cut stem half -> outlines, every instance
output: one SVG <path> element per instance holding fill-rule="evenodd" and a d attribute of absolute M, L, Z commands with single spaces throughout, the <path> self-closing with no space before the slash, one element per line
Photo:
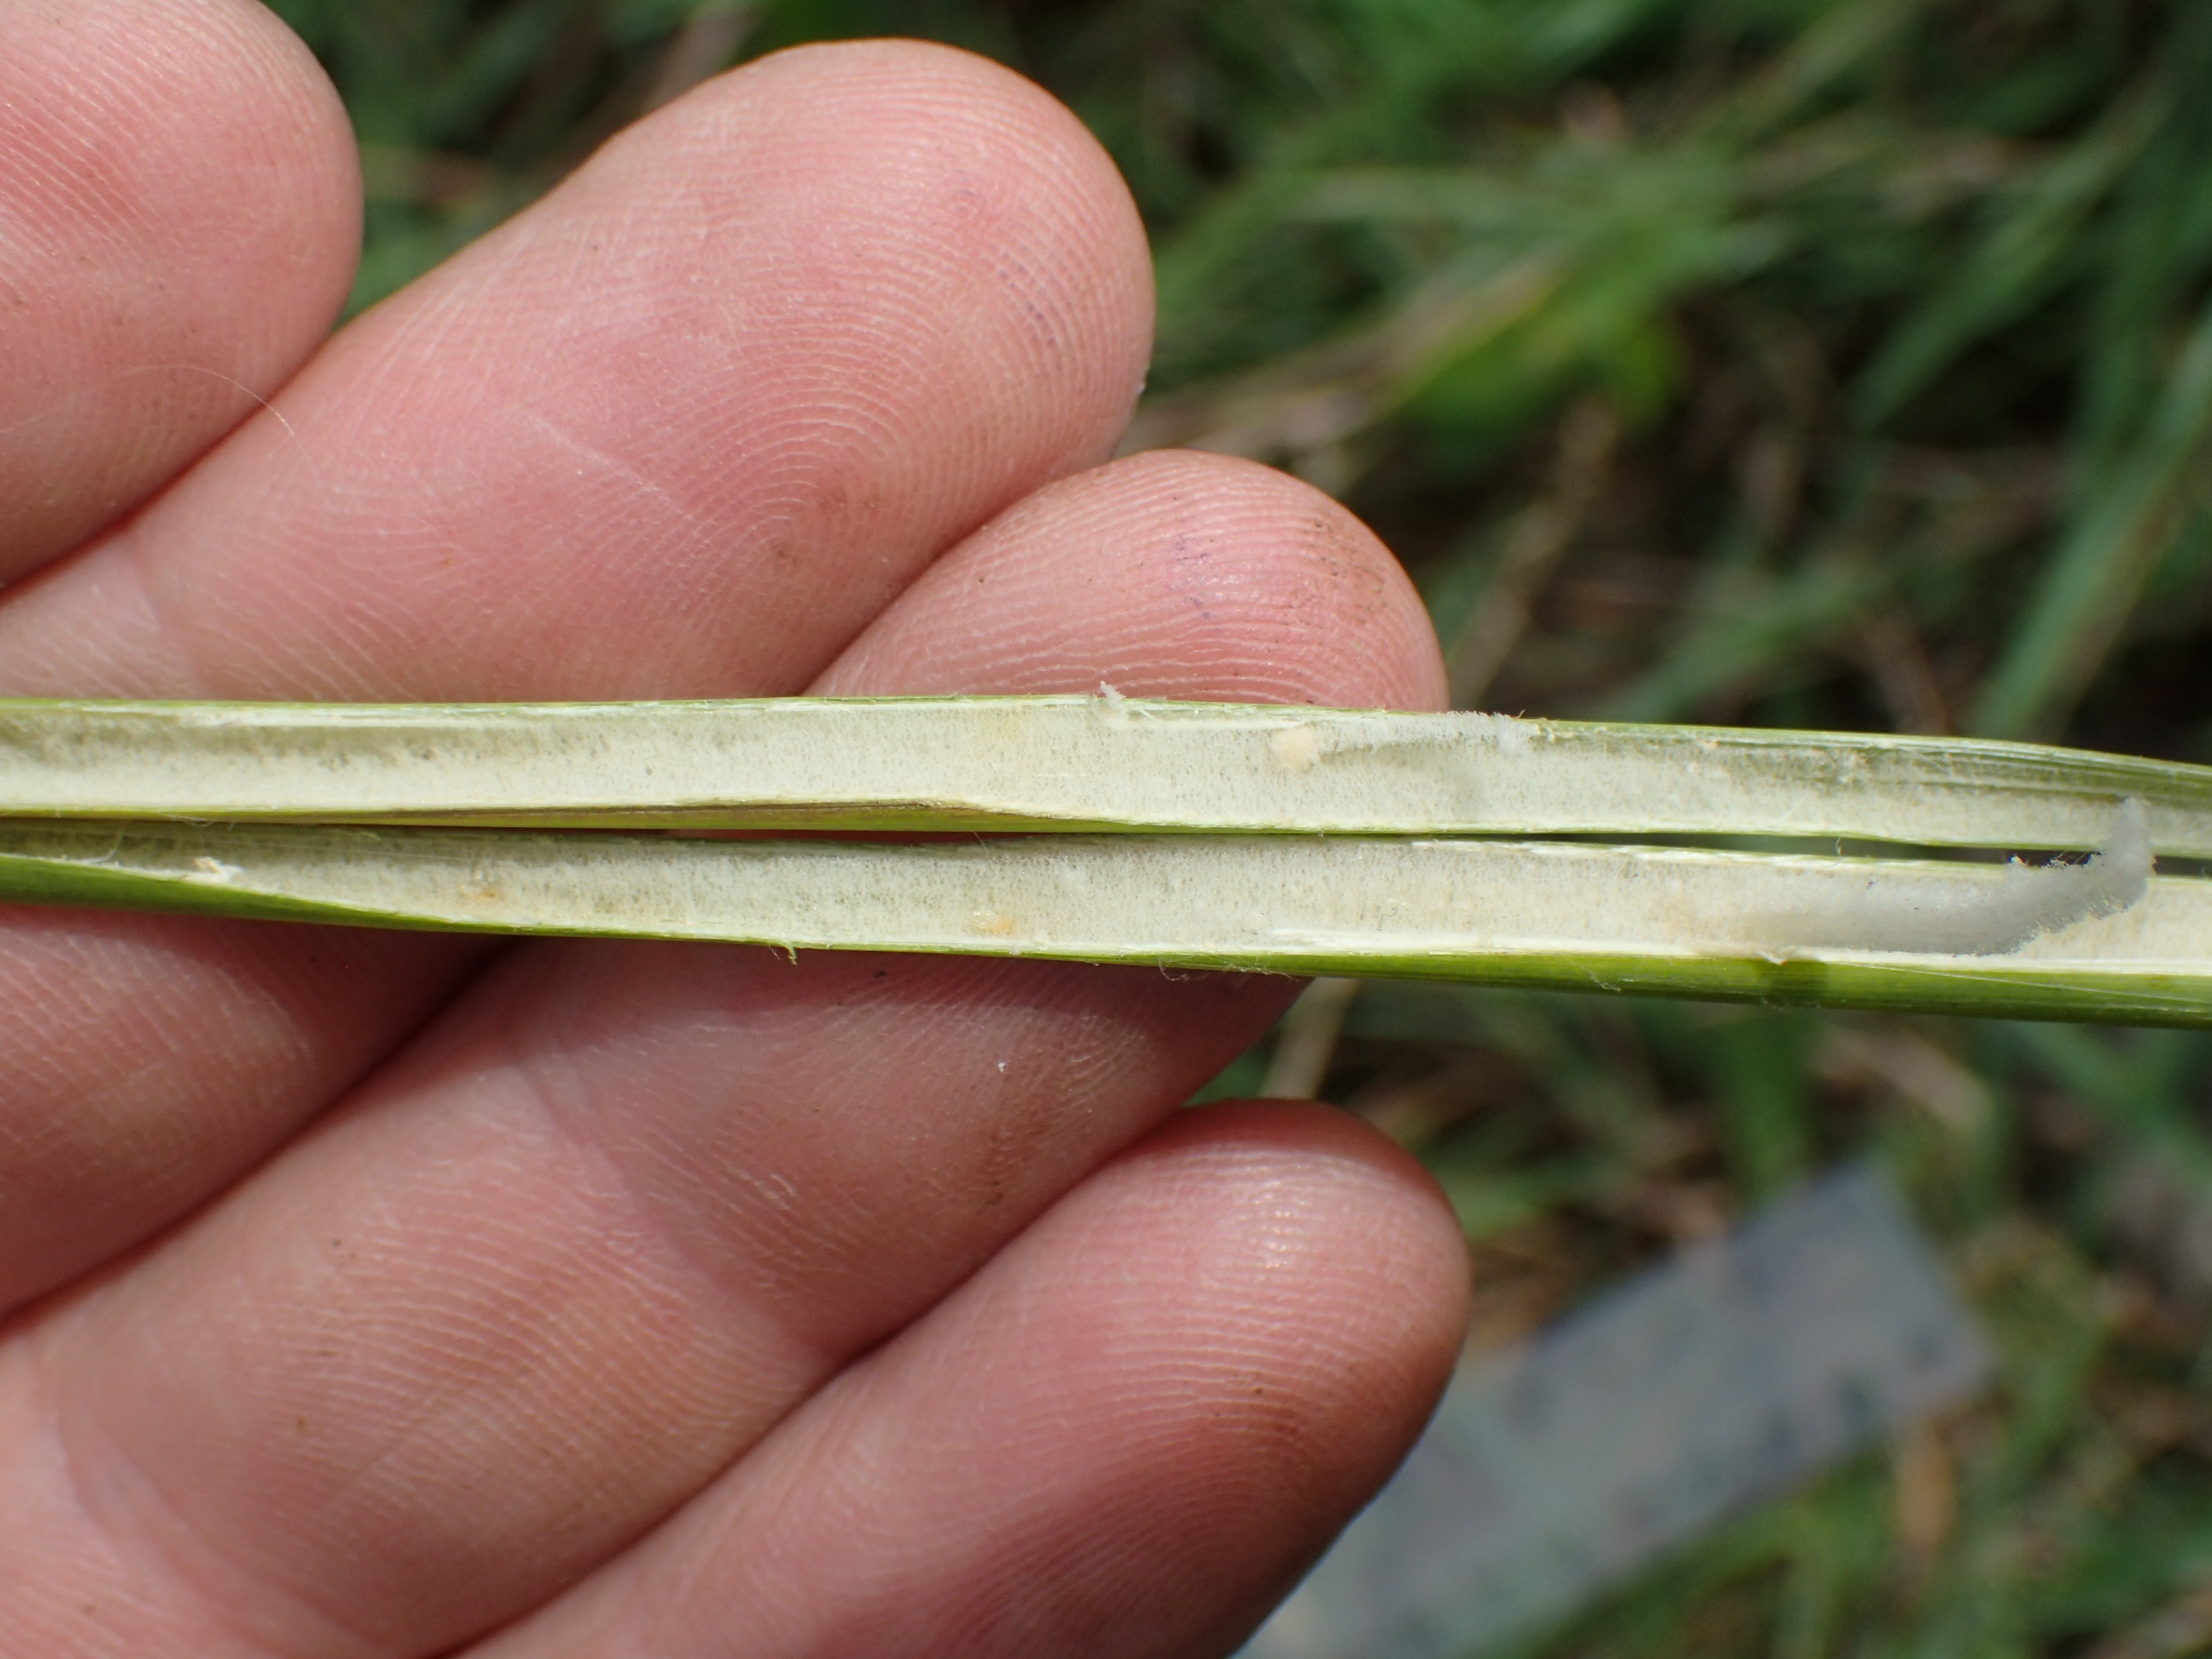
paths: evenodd
<path fill-rule="evenodd" d="M 565 827 L 1066 830 L 1213 834 L 1763 836 L 2018 849 L 2084 849 L 2101 844 L 2120 800 L 2142 799 L 2152 846 L 2162 854 L 2212 859 L 2212 769 L 2014 744 L 1889 736 L 1556 722 L 1468 714 L 1438 715 L 1162 702 L 1102 696 L 547 705 L 404 706 L 0 702 L 0 815 Z"/>
<path fill-rule="evenodd" d="M 1412 837 L 1022 836 L 921 845 L 276 825 L 213 827 L 15 824 L 0 832 L 0 896 L 389 927 L 751 942 L 791 951 L 833 948 L 1051 957 L 1157 967 L 1420 977 L 1677 995 L 2183 1024 L 2212 1024 L 2212 881 L 2123 874 L 2117 896 L 2092 868 L 2039 872 L 2057 890 L 2073 880 L 2082 890 L 2040 913 L 2056 924 L 2021 939 L 2021 872 L 1994 865 Z"/>

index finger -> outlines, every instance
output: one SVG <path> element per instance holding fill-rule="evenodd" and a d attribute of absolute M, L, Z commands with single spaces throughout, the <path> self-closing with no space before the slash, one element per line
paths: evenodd
<path fill-rule="evenodd" d="M 324 338 L 350 284 L 360 233 L 360 176 L 345 114 L 331 85 L 295 36 L 252 0 L 76 0 L 64 7 L 0 0 L 0 584 L 37 567 L 136 505 L 276 389 Z"/>

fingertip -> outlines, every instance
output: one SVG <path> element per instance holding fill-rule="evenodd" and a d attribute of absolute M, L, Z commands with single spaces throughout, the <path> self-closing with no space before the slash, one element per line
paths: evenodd
<path fill-rule="evenodd" d="M 1086 1182 L 953 1305 L 937 1332 L 926 1322 L 906 1340 L 957 1350 L 974 1376 L 956 1394 L 933 1394 L 933 1430 L 958 1447 L 976 1490 L 939 1489 L 991 1515 L 983 1491 L 1006 1494 L 994 1547 L 949 1550 L 933 1616 L 961 1651 L 1225 1652 L 1259 1623 L 1398 1465 L 1432 1411 L 1460 1352 L 1468 1310 L 1468 1271 L 1464 1237 L 1434 1181 L 1402 1152 L 1356 1119 L 1310 1103 L 1245 1101 L 1182 1112 Z"/>
<path fill-rule="evenodd" d="M 1102 460 L 1113 450 L 1140 392 L 1151 351 L 1154 308 L 1148 240 L 1132 196 L 1109 155 L 1070 110 L 1035 82 L 977 53 L 916 40 L 813 43 L 775 52 L 695 88 L 608 148 L 635 143 L 664 168 L 671 149 L 691 150 L 704 174 L 775 144 L 779 169 L 796 177 L 866 176 L 879 213 L 869 233 L 899 243 L 911 258 L 943 266 L 950 278 L 930 288 L 935 330 L 969 335 L 1011 383 L 1049 387 L 1053 404 L 1023 410 L 1033 438 L 1057 429 L 1054 453 L 1028 486 Z M 821 225 L 826 244 L 848 238 Z M 1005 330 L 1009 314 L 1023 319 L 1018 331 Z"/>
<path fill-rule="evenodd" d="M 282 384 L 328 332 L 350 286 L 361 237 L 359 166 L 346 115 L 328 79 L 301 42 L 268 9 L 244 0 L 86 0 L 67 7 L 15 8 L 0 23 L 0 582 L 64 551 L 158 488 Z"/>
<path fill-rule="evenodd" d="M 1123 694 L 1223 701 L 1436 709 L 1449 705 L 1442 656 L 1424 604 L 1393 555 L 1364 524 L 1333 499 L 1290 476 L 1243 459 L 1197 452 L 1164 451 L 1130 456 L 1051 485 L 1012 508 L 943 556 L 858 639 L 813 690 L 830 695 L 1091 692 L 1104 682 Z"/>
<path fill-rule="evenodd" d="M 947 1311 L 942 1329 L 920 1326 L 906 1340 L 957 1349 L 975 1378 L 956 1395 L 936 1394 L 932 1421 L 985 1485 L 1022 1509 L 994 1553 L 957 1551 L 936 1617 L 975 1652 L 1030 1651 L 1014 1632 L 1053 1631 L 1070 1651 L 1225 1651 L 1259 1622 L 1395 1468 L 1431 1413 L 1462 1349 L 1470 1279 L 1464 1237 L 1437 1183 L 1413 1159 L 1366 1125 L 1325 1106 L 1274 1101 L 1222 1103 L 1181 1112 L 1081 1187 Z"/>
<path fill-rule="evenodd" d="M 1461 1225 L 1437 1180 L 1400 1146 L 1345 1111 L 1306 1101 L 1243 1100 L 1211 1103 L 1179 1113 L 1125 1156 L 1127 1179 L 1165 1226 L 1200 1224 L 1227 1281 L 1245 1281 L 1227 1316 L 1197 1333 L 1231 1351 L 1257 1342 L 1270 1352 L 1278 1385 L 1299 1412 L 1316 1512 L 1363 1500 L 1401 1458 L 1443 1388 L 1464 1341 L 1470 1290 L 1470 1261 Z"/>

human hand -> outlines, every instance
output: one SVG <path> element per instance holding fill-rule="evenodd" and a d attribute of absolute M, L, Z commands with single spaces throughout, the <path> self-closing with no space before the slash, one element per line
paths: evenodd
<path fill-rule="evenodd" d="M 1208 1654 L 1232 1648 L 1402 1452 L 1454 1356 L 1465 1272 L 1454 1223 L 1417 1168 L 1341 1115 L 1293 1105 L 1174 1109 L 1285 1005 L 1285 981 L 1051 964 L 441 937 L 15 908 L 0 915 L 0 1649 L 27 1656 L 558 1656 Z M 1107 159 L 1062 108 L 988 63 L 911 42 L 802 50 L 709 84 L 618 138 L 551 197 L 325 343 L 356 258 L 359 179 L 343 114 L 310 58 L 248 0 L 0 0 L 0 690 L 10 695 L 493 700 L 1093 690 L 1218 699 L 1434 706 L 1443 678 L 1420 606 L 1386 551 L 1333 503 L 1283 477 L 1222 458 L 1154 454 L 1105 465 L 1148 354 L 1150 286 L 1140 226 Z"/>

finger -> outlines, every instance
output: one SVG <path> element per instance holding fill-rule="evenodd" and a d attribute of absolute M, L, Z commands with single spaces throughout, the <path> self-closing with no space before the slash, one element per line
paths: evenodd
<path fill-rule="evenodd" d="M 627 1556 L 477 1651 L 476 1659 L 822 1656 L 1218 1656 L 1233 1649 L 1401 1457 L 1455 1362 L 1467 1311 L 1466 1248 L 1432 1182 L 1377 1135 L 1327 1109 L 1265 1104 L 1184 1113 L 1078 1188 L 945 1303 L 816 1396 L 746 1460 Z"/>
<path fill-rule="evenodd" d="M 62 1282 L 190 1208 L 251 1166 L 276 1133 L 347 1088 L 419 1023 L 463 967 L 489 952 L 478 941 L 441 941 L 429 951 L 413 936 L 268 923 L 207 924 L 197 920 L 0 907 L 0 1310 Z M 363 1011 L 354 1024 L 331 1017 L 349 1006 Z"/>
<path fill-rule="evenodd" d="M 84 1599 L 107 1600 L 110 1579 L 167 1587 L 133 1639 L 173 1647 L 207 1638 L 210 1597 L 256 1608 L 287 1654 L 401 1653 L 434 1650 L 516 1614 L 602 1559 L 714 1476 L 842 1365 L 927 1309 L 1091 1169 L 1183 1101 L 1288 1000 L 1287 981 L 1036 964 L 657 947 L 519 951 L 368 1090 L 77 1316 L 39 1334 L 38 1354 L 82 1492 L 160 1492 L 164 1505 L 110 1501 L 53 1533 L 58 1559 L 86 1559 Z M 1218 544 L 1211 568 L 1226 593 L 1292 572 L 1379 599 L 1372 641 L 1417 641 L 1417 659 L 1291 686 L 1314 701 L 1441 683 L 1415 595 L 1372 538 L 1346 533 L 1321 560 L 1272 539 Z M 1190 605 L 1187 591 L 1155 591 L 1153 609 L 1076 580 L 1096 544 L 997 538 L 995 561 L 1012 589 L 1038 596 L 1037 627 L 1062 627 L 1072 608 L 1149 635 Z M 1164 465 L 1273 482 L 1289 524 L 1320 511 L 1304 485 L 1201 459 L 1120 466 L 1059 486 L 1051 497 L 1097 507 L 1123 479 L 1136 500 Z M 1245 691 L 1255 665 L 1297 662 L 1297 650 L 1240 636 L 1218 641 L 1220 675 L 1164 689 L 1214 696 Z M 1207 535 L 1204 490 L 1121 547 L 1149 569 L 1159 541 Z M 22 1474 L 14 1500 L 46 1515 L 40 1479 Z"/>
<path fill-rule="evenodd" d="M 252 421 L 131 526 L 0 611 L 0 659 L 19 690 L 196 691 L 210 696 L 601 698 L 774 694 L 801 687 L 945 545 L 1036 487 L 1104 455 L 1133 404 L 1149 341 L 1150 291 L 1140 228 L 1110 162 L 1063 108 L 983 59 L 908 42 L 790 52 L 708 85 L 613 141 L 551 197 L 343 332 L 285 392 L 284 418 Z"/>
<path fill-rule="evenodd" d="M 944 557 L 860 636 L 812 690 L 835 696 L 884 685 L 910 694 L 957 692 L 983 684 L 1012 694 L 1096 690 L 1103 683 L 1127 696 L 1186 696 L 1194 685 L 1224 701 L 1299 702 L 1322 695 L 1353 706 L 1443 708 L 1447 699 L 1431 626 L 1393 560 L 1365 526 L 1327 496 L 1249 462 L 1191 452 L 1157 452 L 1131 458 L 1034 495 Z"/>
<path fill-rule="evenodd" d="M 324 338 L 349 288 L 358 248 L 361 188 L 344 111 L 313 58 L 264 8 L 241 0 L 74 0 L 67 6 L 0 0 L 0 584 L 56 556 L 141 501 L 275 391 Z"/>
<path fill-rule="evenodd" d="M 1067 112 L 1017 76 L 967 55 L 908 43 L 799 51 L 713 83 L 623 137 L 544 204 L 343 332 L 283 393 L 284 419 L 252 422 L 127 526 L 0 604 L 0 686 L 17 692 L 513 699 L 798 691 L 932 556 L 999 507 L 1104 451 L 1133 398 L 1146 347 L 1150 297 L 1141 230 L 1111 165 Z M 51 951 L 0 948 L 0 1006 L 47 1015 L 0 1023 L 0 1136 L 24 1156 L 0 1176 L 0 1305 L 51 1285 L 147 1233 L 263 1157 L 479 959 L 477 947 L 415 936 L 345 946 L 346 973 L 297 975 L 292 950 L 267 928 L 173 921 L 133 927 L 128 972 L 42 984 Z M 64 1071 L 37 1058 L 59 1050 L 82 1057 Z"/>

